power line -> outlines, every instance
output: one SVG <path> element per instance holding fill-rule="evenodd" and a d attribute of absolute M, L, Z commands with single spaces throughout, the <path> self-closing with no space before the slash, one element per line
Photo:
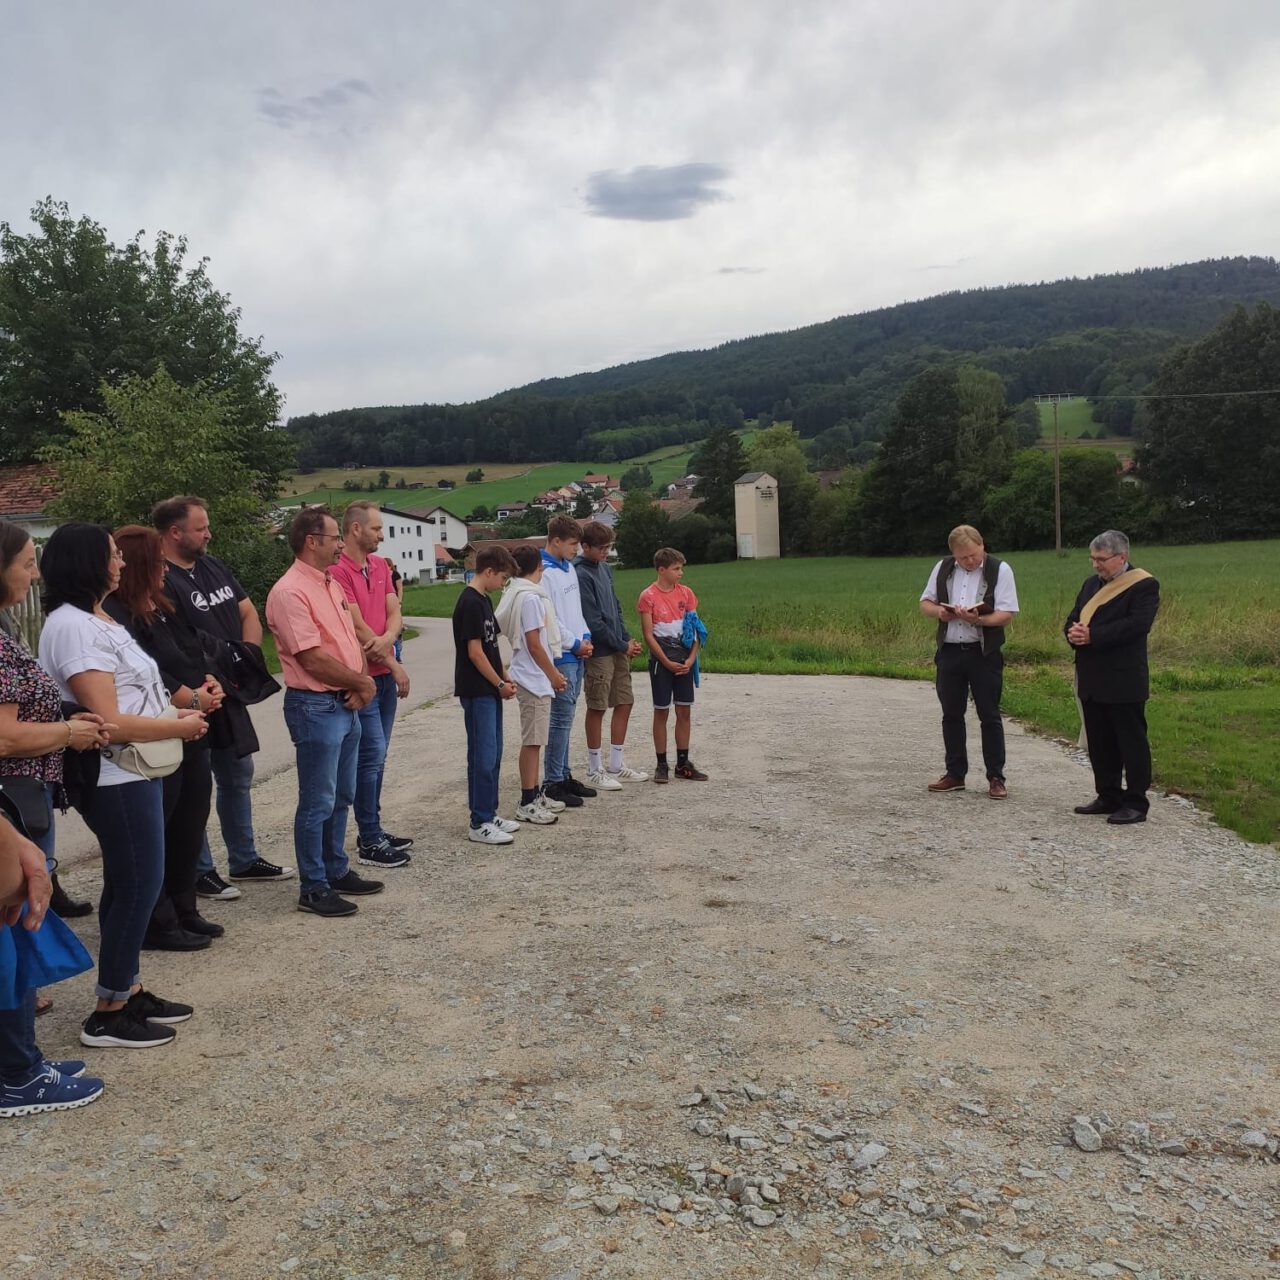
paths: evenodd
<path fill-rule="evenodd" d="M 1187 393 L 1115 394 L 1060 393 L 1050 395 L 1042 395 L 1035 400 L 1037 404 L 1045 402 L 1062 402 L 1076 399 L 1089 401 L 1110 400 L 1171 400 L 1205 398 L 1230 398 L 1280 395 L 1280 388 L 1234 391 Z"/>

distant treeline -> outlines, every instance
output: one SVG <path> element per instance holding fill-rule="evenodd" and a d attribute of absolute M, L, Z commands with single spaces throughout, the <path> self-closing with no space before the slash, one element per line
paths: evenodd
<path fill-rule="evenodd" d="M 1181 343 L 1210 331 L 1239 303 L 1280 305 L 1280 269 L 1273 258 L 1241 257 L 1087 278 L 955 292 L 785 332 L 737 340 L 709 350 L 682 352 L 595 372 L 537 382 L 472 404 L 361 408 L 295 417 L 289 421 L 301 465 L 440 465 L 480 461 L 621 460 L 664 445 L 700 440 L 718 427 L 739 425 L 745 419 L 791 421 L 804 439 L 844 425 L 860 440 L 881 440 L 903 388 L 926 369 L 967 363 L 999 373 L 1011 404 L 1038 393 L 1067 391 L 1099 397 L 1097 417 L 1116 435 L 1134 430 L 1134 402 L 1117 398 L 1147 389 L 1164 359 Z"/>

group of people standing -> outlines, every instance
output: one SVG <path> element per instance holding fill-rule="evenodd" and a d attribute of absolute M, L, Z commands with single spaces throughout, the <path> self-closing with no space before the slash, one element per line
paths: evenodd
<path fill-rule="evenodd" d="M 294 868 L 269 862 L 255 848 L 250 788 L 258 742 L 248 707 L 281 691 L 265 665 L 259 612 L 226 564 L 206 553 L 211 536 L 206 502 L 186 495 L 157 504 L 150 526 L 126 525 L 112 533 L 100 526 L 74 521 L 54 531 L 39 557 L 27 531 L 0 521 L 0 610 L 17 603 L 42 579 L 46 618 L 34 656 L 10 626 L 0 632 L 0 811 L 0 855 L 23 868 L 22 884 L 0 896 L 6 927 L 0 929 L 0 1116 L 85 1105 L 104 1087 L 79 1060 L 45 1060 L 33 1031 L 41 1003 L 37 987 L 92 967 L 92 960 L 58 917 L 90 913 L 54 882 L 54 810 L 74 804 L 101 847 L 103 876 L 96 1004 L 80 1028 L 81 1043 L 98 1048 L 147 1048 L 168 1044 L 194 1008 L 161 998 L 141 985 L 143 950 L 202 951 L 225 930 L 199 913 L 198 899 L 240 897 L 239 883 L 290 881 Z M 292 537 L 325 568 L 313 571 L 353 635 L 350 713 L 362 731 L 343 735 L 338 748 L 349 755 L 360 830 L 358 858 L 375 865 L 403 866 L 412 840 L 388 835 L 380 824 L 381 777 L 397 699 L 408 694 L 408 681 L 398 660 L 399 598 L 385 561 L 368 554 L 381 539 L 380 516 L 354 503 L 343 539 L 326 513 L 319 523 L 330 537 L 312 540 L 317 515 L 301 512 Z M 333 752 L 316 692 L 334 674 L 312 643 L 295 583 L 308 561 L 300 557 L 267 599 L 286 678 L 285 712 L 303 776 L 316 758 Z M 326 879 L 319 862 L 322 791 L 304 785 L 294 840 L 303 874 L 300 909 Z M 214 869 L 206 836 L 215 783 L 230 881 Z M 336 574 L 351 592 L 351 603 L 333 583 Z"/>
<path fill-rule="evenodd" d="M 83 1106 L 104 1090 L 79 1059 L 44 1059 L 34 1036 L 40 987 L 93 965 L 60 916 L 92 910 L 54 893 L 54 811 L 75 804 L 102 848 L 97 1002 L 81 1026 L 80 1041 L 96 1048 L 146 1048 L 169 1044 L 194 1007 L 157 996 L 141 984 L 143 950 L 202 950 L 225 931 L 198 911 L 198 899 L 240 896 L 239 883 L 288 881 L 295 871 L 262 858 L 254 842 L 250 788 L 258 742 L 247 708 L 281 689 L 265 666 L 258 610 L 225 564 L 207 553 L 211 532 L 204 500 L 184 495 L 157 504 L 150 526 L 62 525 L 50 538 L 39 561 L 27 531 L 0 521 L 0 618 L 43 577 L 46 620 L 34 656 L 11 628 L 0 629 L 0 809 L 10 821 L 0 821 L 0 1117 Z M 630 661 L 646 651 L 653 699 L 654 782 L 707 780 L 690 758 L 691 711 L 706 632 L 678 550 L 662 547 L 654 557 L 656 579 L 637 599 L 643 639 L 628 634 L 609 568 L 610 528 L 555 515 L 545 549 L 485 547 L 454 611 L 455 683 L 467 730 L 469 840 L 509 845 L 522 824 L 548 825 L 585 800 L 651 776 L 624 761 L 625 739 L 632 707 Z M 303 508 L 288 530 L 294 561 L 265 600 L 284 680 L 284 716 L 295 750 L 299 797 L 293 826 L 301 912 L 346 917 L 385 884 L 354 871 L 345 848 L 349 808 L 356 809 L 356 861 L 382 870 L 404 867 L 414 840 L 385 831 L 381 811 L 382 783 L 398 704 L 410 691 L 398 646 L 403 617 L 390 565 L 377 554 L 383 520 L 375 502 L 357 501 L 338 520 L 325 508 Z M 1122 825 L 1145 821 L 1152 768 L 1144 711 L 1149 689 L 1145 640 L 1160 606 L 1157 581 L 1130 563 L 1127 537 L 1108 530 L 1090 544 L 1092 568 L 1062 631 L 1075 656 L 1077 686 L 1097 795 L 1075 809 Z M 1004 634 L 1019 610 L 1012 568 L 988 553 L 976 528 L 956 527 L 921 596 L 920 611 L 936 621 L 936 687 L 943 714 L 945 771 L 929 791 L 963 791 L 968 770 L 964 720 L 970 696 L 977 707 L 989 797 L 1008 799 L 1001 706 Z M 503 703 L 515 699 L 521 712 L 520 801 L 511 820 L 498 815 Z M 586 688 L 587 782 L 575 779 L 569 762 L 572 725 L 581 689 Z M 230 881 L 213 868 L 206 835 L 215 785 Z M 674 709 L 677 760 L 667 761 L 668 719 Z M 512 644 L 509 668 L 497 648 L 500 631 Z M 610 711 L 610 740 L 605 753 L 602 723 Z M 496 613 L 488 597 L 507 589 Z"/>

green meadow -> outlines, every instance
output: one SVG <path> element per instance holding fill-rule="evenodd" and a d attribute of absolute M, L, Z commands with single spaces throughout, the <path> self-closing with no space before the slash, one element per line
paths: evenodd
<path fill-rule="evenodd" d="M 676 444 L 619 463 L 561 462 L 515 470 L 509 465 L 495 467 L 499 476 L 476 483 L 463 483 L 462 476 L 470 467 L 385 468 L 394 483 L 402 474 L 407 481 L 453 478 L 459 486 L 453 490 L 426 489 L 412 490 L 391 488 L 353 492 L 342 488 L 342 479 L 351 478 L 364 485 L 375 479 L 382 468 L 368 468 L 343 475 L 330 471 L 319 476 L 294 476 L 281 488 L 287 502 L 344 504 L 356 498 L 371 498 L 394 508 L 416 508 L 439 505 L 461 518 L 480 505 L 491 509 L 501 503 L 530 500 L 539 493 L 582 479 L 588 473 L 607 474 L 617 479 L 630 467 L 641 463 L 650 467 L 654 485 L 669 483 L 687 473 L 693 446 Z M 315 482 L 305 491 L 300 487 L 310 481 Z M 488 473 L 491 465 L 477 463 Z"/>
<path fill-rule="evenodd" d="M 1276 841 L 1280 831 L 1280 541 L 1138 548 L 1134 560 L 1161 579 L 1163 602 L 1150 642 L 1154 694 L 1148 708 L 1158 786 L 1194 797 L 1222 822 L 1254 841 Z M 919 614 L 917 600 L 936 557 L 802 559 L 689 566 L 685 579 L 698 595 L 710 635 L 705 664 L 708 670 L 740 673 L 857 674 L 931 680 L 933 625 Z M 1012 557 L 1021 609 L 1006 646 L 1005 710 L 1028 725 L 1059 738 L 1075 739 L 1079 722 L 1070 682 L 1071 662 L 1060 628 L 1090 567 L 1082 548 L 1059 558 L 1052 552 L 1027 552 Z M 459 587 L 409 588 L 404 607 L 408 615 L 449 616 Z M 635 598 L 653 576 L 647 570 L 621 570 L 616 576 L 619 595 L 636 634 Z"/>

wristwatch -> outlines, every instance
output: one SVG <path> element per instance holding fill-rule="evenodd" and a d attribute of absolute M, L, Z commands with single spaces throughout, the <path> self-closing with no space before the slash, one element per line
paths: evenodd
<path fill-rule="evenodd" d="M 195 710 L 200 710 L 199 690 L 197 689 L 192 691 L 190 709 Z"/>
<path fill-rule="evenodd" d="M 506 680 L 500 680 L 495 687 L 500 693 L 506 685 Z"/>

